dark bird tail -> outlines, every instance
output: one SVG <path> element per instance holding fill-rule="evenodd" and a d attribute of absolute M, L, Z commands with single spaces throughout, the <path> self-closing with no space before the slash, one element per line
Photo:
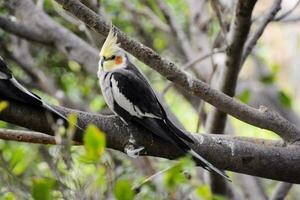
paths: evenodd
<path fill-rule="evenodd" d="M 183 150 L 187 153 L 191 154 L 197 163 L 198 164 L 205 169 L 209 171 L 214 172 L 218 174 L 224 178 L 231 182 L 231 181 L 227 174 L 214 166 L 200 155 L 189 145 L 189 143 L 194 144 L 195 142 L 194 140 L 183 131 L 175 126 L 167 117 L 165 121 L 165 122 L 168 127 L 179 139 L 181 144 L 179 145 L 181 146 L 185 146 L 185 148 Z M 175 143 L 178 143 L 178 139 L 177 142 Z"/>
<path fill-rule="evenodd" d="M 49 105 L 42 101 L 42 99 L 38 96 L 27 89 L 16 80 L 9 69 L 6 64 L 0 56 L 0 97 L 7 99 L 15 100 L 15 101 L 23 103 L 34 106 L 42 107 L 51 113 L 62 119 L 66 122 L 70 123 L 65 115 L 62 114 L 58 111 Z M 76 123 L 75 125 L 78 129 L 83 130 L 83 128 L 79 127 Z"/>

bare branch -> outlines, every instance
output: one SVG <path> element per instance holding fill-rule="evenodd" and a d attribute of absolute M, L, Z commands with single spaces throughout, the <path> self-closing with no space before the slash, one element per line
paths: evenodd
<path fill-rule="evenodd" d="M 180 48 L 181 48 L 186 58 L 190 60 L 191 59 L 192 59 L 194 54 L 191 43 L 190 42 L 185 33 L 180 25 L 181 24 L 176 23 L 176 19 L 175 18 L 172 14 L 171 11 L 165 1 L 160 0 L 156 0 L 156 2 L 158 5 L 171 29 L 172 32 L 177 39 L 177 40 L 180 44 Z"/>
<path fill-rule="evenodd" d="M 271 200 L 284 200 L 291 188 L 292 188 L 293 184 L 289 183 L 286 183 L 282 182 L 281 184 L 280 182 L 272 195 Z"/>
<path fill-rule="evenodd" d="M 4 140 L 8 140 L 22 142 L 34 143 L 41 144 L 56 144 L 55 137 L 47 135 L 42 133 L 30 131 L 12 130 L 4 129 L 0 129 L 0 139 Z"/>
<path fill-rule="evenodd" d="M 221 32 L 223 36 L 225 44 L 227 45 L 227 32 L 225 22 L 224 22 L 220 8 L 220 4 L 218 0 L 211 0 L 210 2 L 212 7 L 216 14 L 218 21 L 219 24 L 221 29 Z"/>
<path fill-rule="evenodd" d="M 41 31 L 45 37 L 55 45 L 57 49 L 67 55 L 70 60 L 74 60 L 81 64 L 86 71 L 92 73 L 96 72 L 95 66 L 98 61 L 98 51 L 72 32 L 59 24 L 52 19 L 45 13 L 42 10 L 38 9 L 32 0 L 12 0 L 11 2 L 15 4 L 15 8 L 16 14 L 22 21 L 26 26 L 33 27 L 38 27 L 39 31 Z"/>
<path fill-rule="evenodd" d="M 138 16 L 142 16 L 149 20 L 153 26 L 163 31 L 168 33 L 171 32 L 171 31 L 168 25 L 159 18 L 156 14 L 152 12 L 152 10 L 147 7 L 142 7 L 141 9 L 137 9 L 130 1 L 126 0 L 122 2 L 126 9 L 131 12 Z"/>
<path fill-rule="evenodd" d="M 243 104 L 216 90 L 211 88 L 203 82 L 196 79 L 177 68 L 175 64 L 159 56 L 156 52 L 133 39 L 127 36 L 117 28 L 114 28 L 118 35 L 118 42 L 121 42 L 121 47 L 158 72 L 169 80 L 172 81 L 184 89 L 191 92 L 191 93 L 200 97 L 207 102 L 215 106 L 220 110 L 229 114 L 245 122 L 255 126 L 273 131 L 279 135 L 285 140 L 289 142 L 293 142 L 300 139 L 300 131 L 296 126 L 272 111 L 268 110 L 261 111 Z M 63 5 L 64 9 L 72 13 L 94 30 L 105 36 L 107 35 L 110 29 L 110 23 L 106 22 L 102 16 L 98 15 L 76 0 L 55 0 L 59 3 Z"/>
<path fill-rule="evenodd" d="M 202 54 L 199 56 L 188 62 L 182 66 L 182 70 L 187 70 L 193 66 L 197 63 L 198 63 L 214 55 L 215 54 L 224 52 L 224 50 L 216 50 L 218 51 L 214 51 L 203 55 Z M 174 84 L 175 83 L 172 82 L 168 83 L 165 87 L 162 92 L 162 94 L 165 94 Z"/>
<path fill-rule="evenodd" d="M 300 170 L 299 172 L 300 163 L 299 146 L 295 145 L 283 146 L 283 142 L 275 141 L 218 135 L 202 134 L 200 135 L 193 135 L 198 142 L 194 145 L 195 150 L 209 160 L 219 168 L 241 173 L 294 183 L 300 183 Z M 146 150 L 143 154 L 145 155 L 174 159 L 182 155 L 178 149 L 171 144 L 158 139 L 142 128 L 131 125 L 125 126 L 118 117 L 112 116 L 105 116 L 86 113 L 61 107 L 54 107 L 64 114 L 76 113 L 78 116 L 79 124 L 84 127 L 91 123 L 97 125 L 100 129 L 106 133 L 107 143 L 108 148 L 118 150 L 123 152 L 126 145 L 144 146 Z M 0 119 L 12 123 L 29 128 L 36 131 L 49 134 L 53 134 L 47 115 L 44 110 L 36 107 L 31 107 L 20 103 L 10 102 L 9 107 L 0 113 Z M 83 136 L 82 132 L 77 132 L 74 136 L 75 141 L 81 142 Z M 132 135 L 137 143 L 133 144 L 128 141 Z"/>
<path fill-rule="evenodd" d="M 298 0 L 294 6 L 289 10 L 283 13 L 277 17 L 272 20 L 276 21 L 280 21 L 284 19 L 288 16 L 295 10 L 297 10 L 295 9 L 299 6 L 297 5 L 300 5 L 300 0 Z"/>
<path fill-rule="evenodd" d="M 242 66 L 248 56 L 249 55 L 256 44 L 259 38 L 260 38 L 268 24 L 273 20 L 278 12 L 281 8 L 281 4 L 282 0 L 276 0 L 272 5 L 272 6 L 268 12 L 263 18 L 261 22 L 258 26 L 257 30 L 249 37 L 247 41 L 244 49 L 243 54 L 241 61 L 241 66 Z"/>
<path fill-rule="evenodd" d="M 238 181 L 243 193 L 247 200 L 266 200 L 268 199 L 266 193 L 265 195 L 264 189 L 261 182 L 260 181 L 257 177 L 248 176 L 248 175 L 237 174 L 237 181 Z M 251 191 L 250 189 L 251 187 Z"/>
<path fill-rule="evenodd" d="M 234 96 L 240 67 L 240 62 L 243 48 L 249 32 L 251 25 L 251 20 L 252 12 L 256 3 L 256 0 L 246 1 L 241 0 L 237 2 L 235 10 L 234 17 L 231 24 L 229 36 L 228 41 L 229 42 L 226 57 L 225 66 L 221 75 L 219 89 L 224 93 L 230 96 Z M 209 113 L 206 123 L 206 131 L 210 133 L 223 133 L 225 128 L 226 120 L 226 114 L 215 109 Z"/>
<path fill-rule="evenodd" d="M 15 22 L 5 17 L 1 16 L 0 17 L 0 28 L 2 28 L 4 30 L 19 36 L 31 41 L 39 42 L 40 43 L 51 44 L 51 40 L 44 35 L 35 28 L 33 28 L 19 22 Z"/>

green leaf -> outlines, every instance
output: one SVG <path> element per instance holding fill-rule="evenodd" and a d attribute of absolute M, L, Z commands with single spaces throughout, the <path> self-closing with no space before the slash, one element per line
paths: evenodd
<path fill-rule="evenodd" d="M 117 200 L 130 200 L 134 199 L 134 193 L 131 187 L 131 185 L 129 181 L 127 180 L 121 179 L 119 180 L 118 180 L 115 186 L 114 190 L 114 194 Z"/>
<path fill-rule="evenodd" d="M 271 67 L 271 73 L 264 76 L 260 78 L 260 81 L 263 83 L 267 85 L 274 83 L 276 79 L 277 75 L 279 71 L 280 67 L 278 64 L 273 64 Z"/>
<path fill-rule="evenodd" d="M 178 163 L 177 163 L 170 169 L 166 172 L 164 178 L 164 182 L 167 187 L 172 190 L 176 188 L 176 186 L 180 185 L 181 184 L 187 183 L 188 181 L 185 175 L 184 176 L 184 172 L 190 171 L 190 169 L 194 167 L 194 163 L 191 158 L 192 157 L 186 156 L 188 157 L 181 158 Z"/>
<path fill-rule="evenodd" d="M 283 91 L 282 90 L 278 92 L 278 97 L 282 105 L 288 108 L 291 108 L 292 104 L 292 98 L 287 94 Z"/>
<path fill-rule="evenodd" d="M 211 200 L 213 195 L 212 194 L 209 186 L 207 185 L 201 185 L 203 186 L 199 186 L 196 190 L 196 193 L 201 199 L 206 200 Z"/>
<path fill-rule="evenodd" d="M 1 101 L 0 104 L 0 112 L 7 108 L 8 106 L 8 102 L 6 101 Z"/>
<path fill-rule="evenodd" d="M 72 113 L 68 115 L 69 128 L 68 126 L 67 131 L 69 137 L 72 137 L 76 129 L 76 127 L 75 127 L 77 123 L 77 115 L 74 113 Z"/>
<path fill-rule="evenodd" d="M 249 103 L 250 98 L 251 94 L 251 91 L 249 89 L 245 89 L 241 95 L 240 94 L 239 99 L 244 103 Z"/>
<path fill-rule="evenodd" d="M 105 105 L 105 102 L 102 96 L 98 95 L 91 101 L 90 106 L 90 108 L 91 110 L 96 112 L 101 110 L 101 107 L 102 109 Z"/>
<path fill-rule="evenodd" d="M 16 198 L 16 197 L 12 192 L 8 192 L 4 194 L 3 195 L 0 199 L 3 200 L 15 200 Z"/>
<path fill-rule="evenodd" d="M 73 60 L 70 60 L 68 63 L 69 68 L 73 71 L 75 72 L 79 72 L 81 69 L 81 67 L 79 63 Z"/>
<path fill-rule="evenodd" d="M 54 187 L 55 183 L 54 180 L 50 179 L 42 178 L 34 178 L 33 181 L 32 195 L 35 200 L 51 200 L 52 198 L 51 192 Z"/>
<path fill-rule="evenodd" d="M 87 158 L 92 160 L 95 161 L 99 160 L 100 156 L 104 153 L 106 144 L 106 141 L 104 133 L 99 130 L 95 125 L 89 125 L 84 135 L 84 145 L 86 152 L 86 154 Z"/>

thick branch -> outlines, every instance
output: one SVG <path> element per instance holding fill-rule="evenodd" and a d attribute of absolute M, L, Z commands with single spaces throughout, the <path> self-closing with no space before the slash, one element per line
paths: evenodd
<path fill-rule="evenodd" d="M 0 16 L 0 28 L 2 28 L 4 30 L 9 32 L 26 39 L 32 41 L 48 44 L 52 43 L 51 42 L 46 36 L 37 30 L 18 22 L 15 22 L 5 17 Z"/>
<path fill-rule="evenodd" d="M 241 103 L 218 91 L 210 88 L 208 85 L 198 80 L 187 74 L 175 66 L 175 64 L 159 56 L 156 52 L 133 39 L 127 36 L 118 29 L 115 29 L 122 47 L 143 62 L 164 76 L 169 80 L 174 82 L 184 89 L 191 92 L 191 93 L 200 97 L 207 102 L 215 106 L 220 110 L 229 114 L 245 122 L 255 126 L 273 131 L 279 135 L 285 140 L 291 142 L 300 139 L 300 130 L 294 125 L 279 115 L 268 110 L 268 112 L 262 112 Z M 105 21 L 103 17 L 95 13 L 78 1 L 74 0 L 55 0 L 59 3 L 63 5 L 64 9 L 72 13 L 95 31 L 106 36 L 110 29 L 110 24 Z"/>
<path fill-rule="evenodd" d="M 223 136 L 204 134 L 194 136 L 198 143 L 195 147 L 196 151 L 205 157 L 218 167 L 224 169 L 246 174 L 268 178 L 287 182 L 300 183 L 300 170 L 299 172 L 300 162 L 299 147 L 294 145 L 283 147 L 281 142 L 247 138 Z M 136 146 L 144 146 L 146 150 L 145 154 L 151 156 L 161 157 L 169 159 L 174 159 L 182 155 L 178 149 L 166 142 L 159 140 L 143 129 L 132 125 L 126 126 L 116 116 L 107 116 L 85 113 L 60 107 L 56 108 L 66 114 L 73 112 L 78 114 L 79 124 L 84 127 L 90 123 L 97 125 L 102 130 L 106 133 L 107 139 L 107 147 L 121 151 L 124 151 L 124 147 L 129 144 L 129 139 L 132 134 L 136 142 Z M 50 134 L 54 134 L 48 122 L 48 118 L 44 110 L 34 107 L 30 107 L 18 103 L 10 102 L 10 106 L 0 114 L 0 119 L 12 123 L 29 128 L 36 131 Z M 81 142 L 83 134 L 80 132 L 75 133 L 75 140 Z"/>

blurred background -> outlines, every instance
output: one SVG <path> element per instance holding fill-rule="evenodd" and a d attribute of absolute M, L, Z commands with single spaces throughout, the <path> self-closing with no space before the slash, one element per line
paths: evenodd
<path fill-rule="evenodd" d="M 188 157 L 177 162 L 157 158 L 143 157 L 133 159 L 122 153 L 108 149 L 102 153 L 97 161 L 86 161 L 84 147 L 49 146 L 5 141 L 0 140 L 0 199 L 161 199 L 268 199 L 273 193 L 279 182 L 228 172 L 233 181 L 230 185 L 231 195 L 223 196 L 211 193 L 208 174 L 201 169 L 195 168 Z M 105 38 L 91 30 L 84 24 L 62 9 L 60 5 L 51 0 L 14 0 L 10 1 L 0 0 L 0 53 L 18 80 L 49 103 L 94 113 L 111 114 L 103 100 L 97 79 L 98 52 Z M 103 16 L 124 32 L 178 65 L 194 76 L 216 88 L 218 84 L 220 74 L 224 68 L 225 50 L 224 38 L 216 15 L 209 1 L 201 0 L 110 0 L 82 0 L 81 2 Z M 300 77 L 300 8 L 298 0 L 283 0 L 281 9 L 273 21 L 269 24 L 242 68 L 236 90 L 236 97 L 243 102 L 257 108 L 262 105 L 273 109 L 300 127 L 300 89 L 298 85 Z M 176 87 L 160 75 L 131 56 L 131 60 L 144 72 L 156 90 L 179 121 L 188 131 L 201 134 L 205 132 L 204 124 L 212 108 L 207 104 Z M 274 133 L 251 126 L 229 116 L 226 126 L 226 134 L 269 139 L 280 139 Z M 252 16 L 253 20 L 251 31 L 255 30 L 263 17 L 273 4 L 272 0 L 259 0 L 256 5 Z M 228 30 L 234 11 L 235 0 L 221 0 L 220 6 L 225 27 Z M 299 199 L 300 191 L 299 186 L 293 185 L 286 199 Z M 170 167 L 168 171 L 161 174 L 144 184 L 140 184 L 146 177 Z M 5 122 L 0 120 L 0 128 L 23 129 Z M 130 187 L 140 186 L 138 192 L 135 196 Z M 187 171 L 189 175 L 181 174 L 182 170 Z M 14 27 L 14 22 L 20 26 Z"/>

